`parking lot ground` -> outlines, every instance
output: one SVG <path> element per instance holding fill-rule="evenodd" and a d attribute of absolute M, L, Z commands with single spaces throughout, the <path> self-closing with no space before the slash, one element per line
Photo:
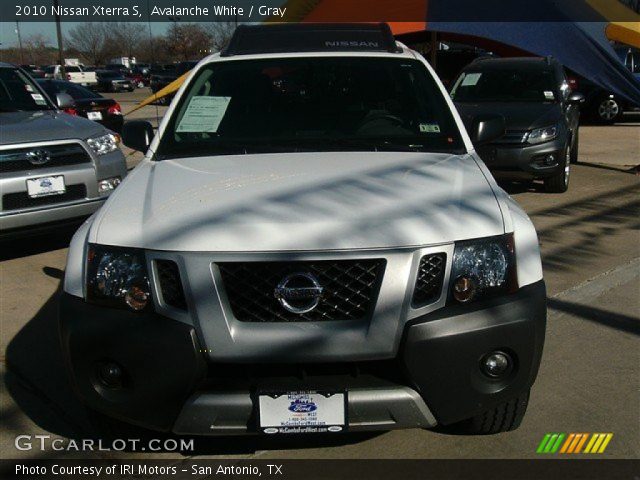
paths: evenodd
<path fill-rule="evenodd" d="M 280 439 L 265 438 L 197 439 L 195 455 L 273 458 L 515 458 L 534 457 L 537 445 L 546 432 L 611 432 L 615 434 L 606 452 L 597 458 L 640 458 L 640 406 L 637 395 L 640 388 L 640 177 L 636 173 L 639 126 L 628 123 L 609 127 L 588 127 L 581 132 L 581 163 L 573 167 L 569 193 L 548 195 L 529 186 L 509 185 L 508 190 L 530 215 L 539 233 L 549 300 L 549 314 L 546 343 L 538 381 L 534 386 L 527 416 L 518 431 L 487 437 L 466 437 L 421 430 L 409 430 L 367 435 L 343 435 L 328 438 Z M 13 447 L 16 435 L 48 434 L 63 437 L 89 437 L 96 434 L 85 412 L 72 393 L 64 371 L 56 327 L 56 292 L 65 267 L 66 246 L 71 235 L 60 231 L 59 235 L 2 246 L 0 266 L 0 332 L 2 371 L 0 449 L 4 458 L 59 458 L 60 452 L 19 451 Z M 181 457 L 175 453 L 138 453 L 137 457 L 154 458 Z M 131 457 L 131 453 L 100 453 L 96 456 Z"/>

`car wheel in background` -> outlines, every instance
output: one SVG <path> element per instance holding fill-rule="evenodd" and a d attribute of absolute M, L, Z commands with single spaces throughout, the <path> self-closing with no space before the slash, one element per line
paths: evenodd
<path fill-rule="evenodd" d="M 576 130 L 573 137 L 572 142 L 571 154 L 570 163 L 575 164 L 579 161 L 578 160 L 579 154 L 578 156 L 579 148 L 579 128 L 576 128 Z"/>
<path fill-rule="evenodd" d="M 600 98 L 595 104 L 594 111 L 593 111 L 595 118 L 599 123 L 606 124 L 614 124 L 622 115 L 622 108 L 620 102 L 614 97 L 610 95 L 607 95 Z"/>
<path fill-rule="evenodd" d="M 551 193 L 563 193 L 567 191 L 569 182 L 571 160 L 572 156 L 572 150 L 570 142 L 565 148 L 564 155 L 564 168 L 554 175 L 544 179 L 544 187 L 546 192 Z"/>

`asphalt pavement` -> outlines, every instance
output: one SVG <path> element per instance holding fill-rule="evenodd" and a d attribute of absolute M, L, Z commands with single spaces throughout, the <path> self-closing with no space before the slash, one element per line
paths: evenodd
<path fill-rule="evenodd" d="M 197 439 L 195 455 L 199 457 L 270 458 L 533 458 L 537 446 L 546 432 L 612 432 L 613 438 L 602 458 L 640 458 L 640 261 L 640 179 L 637 168 L 640 163 L 640 124 L 630 117 L 624 124 L 607 127 L 590 126 L 582 128 L 580 142 L 580 163 L 573 168 L 569 193 L 547 194 L 529 185 L 507 185 L 508 191 L 530 215 L 539 233 L 549 300 L 548 330 L 541 368 L 523 424 L 517 431 L 486 437 L 459 436 L 418 429 L 363 435 L 341 435 L 329 438 L 281 439 L 247 437 L 232 439 Z M 56 324 L 57 291 L 64 271 L 66 251 L 71 232 L 61 231 L 52 236 L 2 245 L 0 253 L 0 333 L 2 386 L 0 393 L 0 449 L 2 458 L 32 458 L 87 457 L 78 453 L 15 449 L 17 435 L 50 435 L 54 438 L 94 437 L 94 426 L 71 390 L 63 367 Z M 130 97 L 117 98 L 126 113 L 147 92 L 137 92 Z M 135 453 L 138 458 L 183 458 L 179 453 Z M 130 118 L 151 118 L 156 114 L 154 105 L 134 114 Z M 132 453 L 96 452 L 92 457 L 132 457 Z M 140 155 L 129 155 L 131 167 L 138 161 Z"/>

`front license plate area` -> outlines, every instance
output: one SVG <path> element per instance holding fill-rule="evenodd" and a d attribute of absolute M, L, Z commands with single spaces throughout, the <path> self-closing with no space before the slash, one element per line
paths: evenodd
<path fill-rule="evenodd" d="M 262 393 L 258 394 L 258 417 L 260 431 L 267 434 L 283 434 L 340 432 L 346 430 L 347 423 L 346 418 L 347 392 L 296 391 L 294 392 Z"/>
<path fill-rule="evenodd" d="M 27 179 L 26 183 L 27 185 L 27 192 L 30 198 L 34 198 L 52 195 L 57 195 L 64 194 L 66 190 L 64 178 L 61 174 L 57 176 L 50 176 L 31 179 Z"/>

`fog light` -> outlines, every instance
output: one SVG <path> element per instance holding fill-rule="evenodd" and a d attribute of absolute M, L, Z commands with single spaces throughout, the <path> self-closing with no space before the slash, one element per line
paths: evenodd
<path fill-rule="evenodd" d="M 106 386 L 110 388 L 120 387 L 122 383 L 123 374 L 122 370 L 119 365 L 109 362 L 101 365 L 98 372 L 100 381 Z"/>
<path fill-rule="evenodd" d="M 102 180 L 98 182 L 98 193 L 102 194 L 113 191 L 121 182 L 121 176 L 115 176 L 117 177 L 112 177 Z"/>
<path fill-rule="evenodd" d="M 481 363 L 482 371 L 488 376 L 492 378 L 498 378 L 503 376 L 511 370 L 512 366 L 512 361 L 509 355 L 503 352 L 496 351 L 485 356 Z"/>
<path fill-rule="evenodd" d="M 550 154 L 551 155 L 547 155 L 544 161 L 545 165 L 550 166 L 555 164 L 555 159 L 554 155 Z"/>
<path fill-rule="evenodd" d="M 470 301 L 475 297 L 477 290 L 477 285 L 474 279 L 464 276 L 459 276 L 455 281 L 453 287 L 453 295 L 456 300 L 462 303 L 466 303 Z"/>

